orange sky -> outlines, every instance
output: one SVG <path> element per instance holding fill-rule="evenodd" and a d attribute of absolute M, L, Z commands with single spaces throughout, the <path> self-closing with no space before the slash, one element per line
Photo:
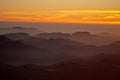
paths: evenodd
<path fill-rule="evenodd" d="M 100 24 L 120 24 L 120 10 L 68 10 L 70 11 L 66 10 L 64 11 L 33 11 L 35 12 L 31 11 L 11 11 L 13 12 L 9 11 L 2 11 L 0 14 L 0 21 L 6 21 L 21 22 L 50 22 L 65 23 L 85 23 Z"/>
<path fill-rule="evenodd" d="M 47 22 L 64 23 L 82 23 L 87 24 L 85 23 L 98 24 L 120 24 L 120 4 L 119 6 L 120 0 L 0 0 L 0 21 L 15 22 Z"/>

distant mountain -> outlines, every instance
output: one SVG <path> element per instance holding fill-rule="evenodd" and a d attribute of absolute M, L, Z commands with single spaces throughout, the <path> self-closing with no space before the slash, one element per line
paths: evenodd
<path fill-rule="evenodd" d="M 94 56 L 102 53 L 109 54 L 116 54 L 120 53 L 120 41 L 115 42 L 109 45 L 98 47 L 94 45 L 87 45 L 77 41 L 73 41 L 69 39 L 61 38 L 48 38 L 50 39 L 40 38 L 32 37 L 27 34 L 23 33 L 17 33 L 15 34 L 11 33 L 13 34 L 8 34 L 4 36 L 0 36 L 0 50 L 1 60 L 2 60 L 9 63 L 27 63 L 48 64 L 46 63 L 54 64 L 62 61 L 67 60 L 78 58 L 86 58 Z M 84 36 L 90 36 L 92 35 L 86 32 L 81 34 L 81 32 L 80 32 L 73 34 L 76 36 L 80 35 L 79 36 L 84 34 Z"/>
<path fill-rule="evenodd" d="M 73 41 L 69 39 L 57 38 L 56 39 L 52 38 L 48 39 L 40 38 L 30 37 L 32 38 L 29 38 L 22 41 L 26 44 L 30 44 L 38 47 L 41 48 L 41 47 L 44 48 L 56 50 L 56 49 L 61 48 L 65 46 L 82 46 L 86 44 L 84 44 L 79 42 Z"/>
<path fill-rule="evenodd" d="M 98 34 L 91 34 L 88 32 L 76 32 L 71 34 L 59 33 L 41 33 L 35 36 L 35 37 L 40 38 L 46 38 L 47 39 L 52 38 L 56 38 L 54 39 L 59 38 L 70 39 L 71 40 L 81 42 L 85 44 L 91 45 L 95 45 L 99 46 L 106 45 L 113 43 L 115 41 L 120 40 L 120 36 L 114 36 L 108 33 Z"/>
<path fill-rule="evenodd" d="M 30 37 L 23 40 L 11 40 L 7 37 L 2 35 L 1 37 L 0 35 L 0 72 L 1 76 L 0 79 L 8 80 L 112 80 L 117 79 L 115 80 L 120 80 L 120 41 L 116 41 L 108 45 L 106 45 L 98 47 L 94 45 L 88 45 L 75 41 L 69 40 L 71 39 L 57 38 L 52 38 L 48 39 L 42 38 Z M 75 33 L 75 35 L 80 36 L 82 32 L 77 32 L 79 33 Z M 85 33 L 83 37 L 86 36 L 90 36 L 90 34 L 89 33 Z M 13 66 L 13 65 L 17 65 L 18 66 Z"/>
<path fill-rule="evenodd" d="M 50 39 L 51 38 L 57 39 L 58 38 L 65 38 L 65 39 L 71 36 L 70 35 L 69 33 L 38 33 L 40 34 L 35 35 L 35 37 L 40 38 Z"/>
<path fill-rule="evenodd" d="M 35 29 L 37 28 L 33 28 L 19 27 L 18 25 L 18 27 L 4 28 L 0 28 L 0 33 L 1 35 L 9 33 L 26 33 L 31 35 L 35 35 L 42 32 L 42 31 Z"/>
<path fill-rule="evenodd" d="M 23 40 L 31 37 L 29 34 L 25 33 L 7 33 L 9 34 L 5 34 L 5 36 L 12 40 Z"/>
<path fill-rule="evenodd" d="M 41 64 L 45 64 L 49 63 L 50 64 L 55 62 L 54 59 L 54 57 L 52 56 L 50 56 L 50 51 L 49 53 L 46 49 L 38 48 L 28 44 L 29 45 L 26 45 L 20 41 L 14 41 L 10 40 L 6 37 L 4 36 L 0 36 L 0 42 L 1 40 L 0 49 L 0 61 L 11 64 L 19 65 L 22 64 L 32 63 Z"/>
<path fill-rule="evenodd" d="M 24 40 L 23 39 L 23 43 L 28 44 L 30 44 L 40 48 L 44 48 L 48 50 L 51 54 L 52 55 L 56 56 L 58 58 L 63 58 L 63 61 L 66 57 L 66 59 L 68 58 L 72 58 L 70 59 L 75 58 L 80 58 L 80 57 L 84 58 L 92 56 L 97 54 L 101 51 L 99 51 L 99 47 L 97 47 L 94 45 L 88 45 L 75 41 L 73 41 L 69 39 L 58 38 L 54 39 L 54 38 L 47 39 L 43 38 L 39 38 L 31 37 L 31 38 Z"/>
<path fill-rule="evenodd" d="M 1 61 L 6 62 L 4 63 L 16 64 L 16 65 L 29 63 L 32 64 L 30 63 L 43 64 L 54 64 L 65 60 L 75 58 L 72 56 L 69 55 L 71 54 L 65 54 L 63 55 L 60 50 L 62 47 L 71 45 L 72 46 L 83 46 L 84 44 L 77 42 L 76 42 L 66 39 L 58 38 L 60 39 L 49 39 L 35 38 L 33 37 L 19 41 L 14 40 L 10 40 L 10 39 L 4 36 L 1 36 L 0 39 L 1 42 L 0 47 L 0 57 Z"/>
<path fill-rule="evenodd" d="M 115 41 L 117 42 L 113 42 L 112 44 L 100 47 L 101 49 L 100 48 L 101 53 L 106 53 L 111 54 L 109 53 L 115 54 L 119 54 L 120 52 L 120 41 Z"/>
<path fill-rule="evenodd" d="M 109 45 L 112 46 L 118 46 L 119 48 L 120 44 L 120 40 L 118 41 L 116 41 Z"/>
<path fill-rule="evenodd" d="M 88 32 L 79 32 L 81 31 L 73 33 L 71 34 L 74 36 L 75 36 L 79 37 L 77 36 L 84 37 L 88 36 L 88 37 L 93 35 Z"/>
<path fill-rule="evenodd" d="M 111 33 L 107 32 L 104 32 L 97 35 L 104 36 L 115 36 Z"/>
<path fill-rule="evenodd" d="M 82 46 L 88 46 L 82 43 L 70 40 L 69 39 L 57 38 L 56 39 L 52 38 L 48 39 L 40 38 L 31 37 L 31 38 L 24 40 L 23 41 L 24 44 L 28 44 L 33 45 L 40 48 L 44 48 L 48 50 L 51 54 L 49 54 L 57 58 L 58 59 L 63 59 L 61 60 L 76 58 L 76 57 L 80 57 L 87 56 L 84 54 L 87 54 L 82 52 L 88 52 L 86 51 L 81 49 Z M 71 48 L 71 47 L 75 47 L 76 48 Z"/>
<path fill-rule="evenodd" d="M 23 27 L 17 26 L 19 27 L 12 27 L 12 29 L 31 29 L 35 30 L 35 28 L 29 28 Z"/>

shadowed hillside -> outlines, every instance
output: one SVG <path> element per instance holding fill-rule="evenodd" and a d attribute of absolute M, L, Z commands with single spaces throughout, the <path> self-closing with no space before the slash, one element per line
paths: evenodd
<path fill-rule="evenodd" d="M 116 41 L 108 45 L 100 46 L 98 47 L 94 45 L 88 45 L 78 41 L 72 41 L 71 39 L 67 39 L 59 37 L 53 38 L 37 38 L 33 36 L 30 36 L 26 34 L 20 34 L 16 33 L 18 34 L 1 35 L 0 38 L 0 74 L 2 74 L 2 78 L 1 76 L 0 79 L 8 80 L 115 80 L 113 79 L 118 80 L 120 79 L 119 75 L 120 69 L 120 41 Z M 92 34 L 86 33 L 82 33 L 81 35 L 78 31 L 78 33 L 75 33 L 75 35 L 83 37 L 86 36 L 88 37 Z M 13 38 L 16 37 L 16 39 Z"/>

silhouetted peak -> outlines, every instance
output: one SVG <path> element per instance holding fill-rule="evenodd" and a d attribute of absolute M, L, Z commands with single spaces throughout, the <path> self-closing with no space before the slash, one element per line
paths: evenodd
<path fill-rule="evenodd" d="M 35 37 L 42 38 L 46 38 L 47 39 L 52 38 L 56 38 L 54 39 L 59 38 L 66 38 L 70 36 L 71 35 L 67 33 L 55 32 L 53 33 L 41 33 L 36 35 Z"/>
<path fill-rule="evenodd" d="M 22 35 L 31 36 L 29 34 L 25 33 L 9 33 L 5 35 L 12 35 L 10 36 L 15 35 Z"/>
<path fill-rule="evenodd" d="M 12 29 L 36 29 L 34 28 L 27 28 L 19 26 L 15 27 L 10 28 Z"/>
<path fill-rule="evenodd" d="M 104 32 L 99 34 L 103 35 L 109 35 L 111 33 L 107 32 Z"/>
<path fill-rule="evenodd" d="M 113 43 L 110 45 L 116 46 L 120 46 L 120 41 L 117 41 Z"/>
<path fill-rule="evenodd" d="M 88 32 L 84 32 L 78 31 L 80 32 L 76 32 L 71 35 L 82 36 L 90 36 L 92 35 Z"/>
<path fill-rule="evenodd" d="M 22 40 L 30 37 L 30 35 L 26 33 L 9 33 L 4 36 L 8 37 L 9 39 L 16 40 Z"/>
<path fill-rule="evenodd" d="M 109 37 L 115 37 L 116 36 L 117 38 L 117 35 L 113 34 L 109 32 L 104 32 L 96 35 L 99 35 L 97 36 Z"/>

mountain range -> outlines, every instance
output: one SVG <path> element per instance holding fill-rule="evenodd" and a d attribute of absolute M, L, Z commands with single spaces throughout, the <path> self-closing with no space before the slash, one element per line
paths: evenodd
<path fill-rule="evenodd" d="M 54 80 L 120 80 L 119 74 L 120 70 L 120 40 L 114 41 L 106 45 L 106 44 L 100 46 L 86 43 L 80 42 L 80 40 L 74 40 L 70 39 L 70 37 L 74 35 L 74 38 L 78 36 L 81 38 L 97 36 L 99 35 L 92 35 L 87 32 L 77 32 L 73 34 L 53 33 L 42 33 L 43 36 L 43 34 L 52 35 L 45 37 L 31 36 L 25 33 L 13 33 L 2 35 L 0 37 L 0 72 L 1 76 L 0 79 L 3 80 Z M 109 34 L 101 34 L 101 36 L 105 36 L 107 39 L 108 35 Z M 67 38 L 64 36 L 69 36 L 69 38 Z M 56 36 L 61 35 L 58 37 Z M 55 35 L 54 37 L 52 36 Z"/>
<path fill-rule="evenodd" d="M 75 41 L 81 42 L 85 44 L 92 45 L 100 46 L 105 45 L 106 45 L 110 44 L 118 40 L 120 40 L 120 36 L 117 36 L 106 32 L 99 34 L 92 34 L 88 32 L 84 32 L 78 31 L 80 32 L 71 33 L 73 34 L 65 33 L 42 33 L 35 35 L 35 37 L 40 38 L 47 38 L 45 39 L 54 38 L 60 38 L 69 39 Z"/>

